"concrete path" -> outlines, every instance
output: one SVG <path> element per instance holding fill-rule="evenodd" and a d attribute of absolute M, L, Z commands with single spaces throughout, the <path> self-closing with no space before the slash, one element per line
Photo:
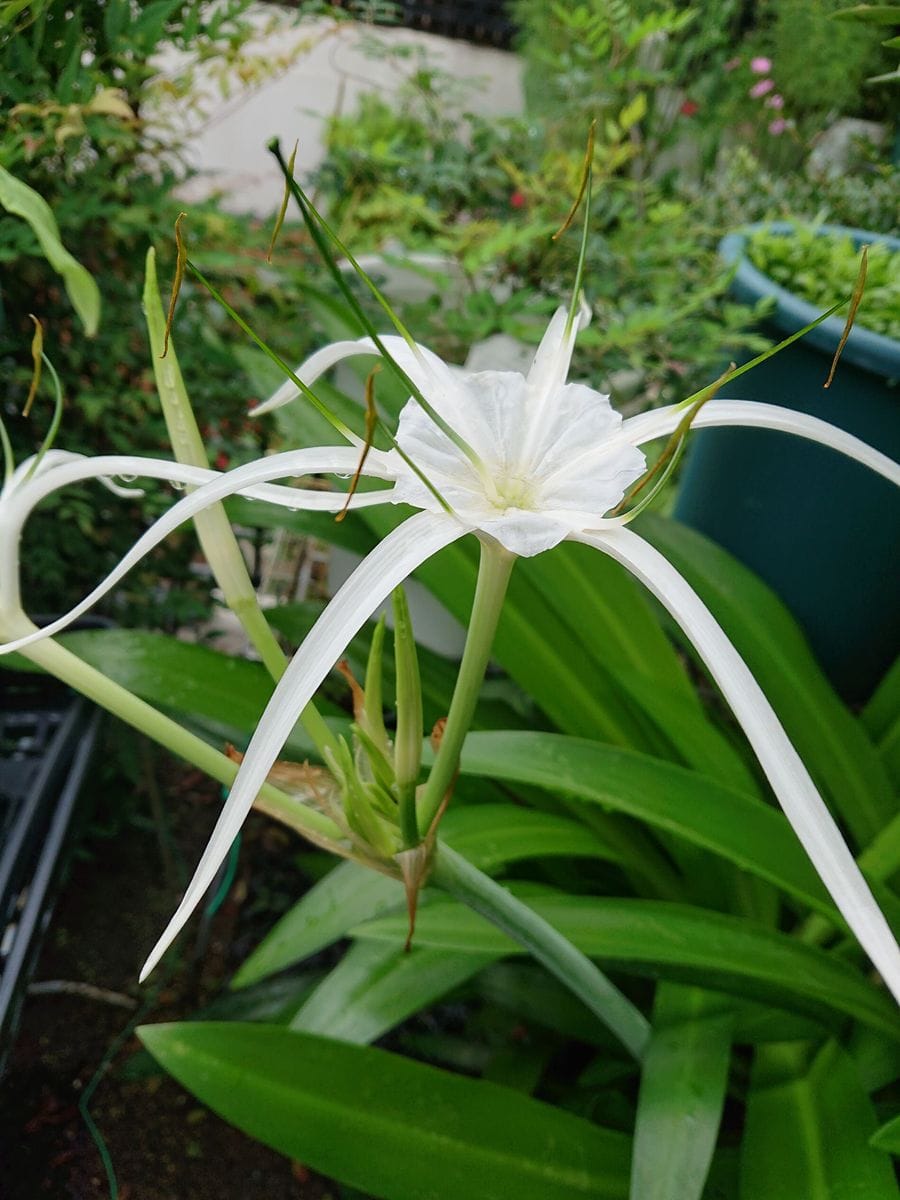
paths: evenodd
<path fill-rule="evenodd" d="M 361 93 L 372 90 L 388 98 L 397 94 L 410 74 L 421 66 L 423 57 L 464 85 L 465 107 L 478 113 L 505 115 L 521 112 L 523 105 L 520 62 L 514 54 L 413 31 L 317 18 L 298 23 L 294 14 L 263 5 L 251 15 L 260 32 L 245 48 L 240 61 L 225 69 L 217 62 L 198 70 L 190 102 L 166 96 L 164 85 L 148 118 L 164 137 L 185 137 L 188 162 L 201 174 L 183 191 L 186 202 L 217 192 L 227 210 L 267 215 L 277 207 L 281 193 L 280 179 L 264 144 L 275 135 L 289 148 L 299 138 L 298 171 L 304 174 L 322 160 L 324 123 L 335 111 L 352 112 Z M 160 59 L 161 83 L 176 75 L 185 59 L 171 52 Z M 260 84 L 259 73 L 270 73 Z"/>

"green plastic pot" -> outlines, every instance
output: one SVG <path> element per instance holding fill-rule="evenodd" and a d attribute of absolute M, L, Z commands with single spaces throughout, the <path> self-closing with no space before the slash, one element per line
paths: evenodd
<path fill-rule="evenodd" d="M 781 596 L 807 634 L 812 649 L 839 692 L 850 702 L 865 701 L 900 652 L 900 497 L 893 485 L 832 451 L 783 433 L 729 428 L 694 434 L 684 470 L 675 516 L 712 539 L 758 573 Z M 856 326 L 850 334 L 831 389 L 822 388 L 843 329 L 843 318 L 834 317 L 742 378 L 730 394 L 810 413 L 848 431 L 896 459 L 900 457 L 900 343 Z M 719 251 L 726 263 L 738 263 L 730 291 L 739 301 L 752 303 L 771 296 L 776 306 L 760 331 L 779 341 L 815 319 L 817 310 L 764 275 L 745 258 L 748 238 L 760 225 L 725 237 Z M 822 226 L 822 233 L 849 235 L 857 245 L 879 241 L 900 250 L 900 240 L 837 226 Z M 791 236 L 790 224 L 765 225 L 767 229 Z"/>

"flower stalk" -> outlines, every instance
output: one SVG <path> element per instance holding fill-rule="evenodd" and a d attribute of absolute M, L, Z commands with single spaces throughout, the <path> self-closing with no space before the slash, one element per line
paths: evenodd
<path fill-rule="evenodd" d="M 416 649 L 409 609 L 404 590 L 398 587 L 393 594 L 397 726 L 394 747 L 394 767 L 401 833 L 404 849 L 414 849 L 421 841 L 416 809 L 416 789 L 421 763 L 423 735 L 423 714 L 421 686 Z"/>
<path fill-rule="evenodd" d="M 649 1038 L 650 1024 L 640 1012 L 583 953 L 534 911 L 444 843 L 439 841 L 432 864 L 430 881 L 485 917 L 523 947 L 570 990 L 613 1032 L 636 1059 L 641 1060 Z"/>
<path fill-rule="evenodd" d="M 516 557 L 493 539 L 483 538 L 476 588 L 465 647 L 446 722 L 432 769 L 417 804 L 419 829 L 429 831 L 437 818 L 454 783 L 465 737 L 471 725 L 480 690 L 488 664 L 509 581 Z"/>

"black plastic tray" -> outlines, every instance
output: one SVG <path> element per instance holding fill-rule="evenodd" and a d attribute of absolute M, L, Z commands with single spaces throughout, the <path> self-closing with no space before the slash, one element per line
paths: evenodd
<path fill-rule="evenodd" d="M 101 712 L 66 688 L 45 677 L 2 670 L 0 674 L 0 1071 L 10 1046 L 24 995 L 53 907 L 66 858 L 80 790 L 93 752 L 101 717 Z"/>

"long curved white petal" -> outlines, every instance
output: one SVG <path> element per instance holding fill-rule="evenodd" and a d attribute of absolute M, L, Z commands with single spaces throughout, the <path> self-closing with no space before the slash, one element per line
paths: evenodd
<path fill-rule="evenodd" d="M 309 387 L 326 372 L 334 366 L 348 358 L 367 354 L 378 356 L 379 352 L 369 338 L 354 340 L 341 340 L 330 344 L 315 352 L 296 367 L 294 374 Z M 250 416 L 255 417 L 261 416 L 273 411 L 298 398 L 301 394 L 296 385 L 288 379 L 266 400 L 250 410 Z"/>
<path fill-rule="evenodd" d="M 694 418 L 691 428 L 738 426 L 761 428 L 784 432 L 827 446 L 861 463 L 896 484 L 900 486 L 900 465 L 866 443 L 834 425 L 813 416 L 778 406 L 753 401 L 717 399 L 707 403 Z M 622 435 L 636 446 L 673 433 L 686 411 L 676 405 L 639 414 L 624 421 Z"/>
<path fill-rule="evenodd" d="M 784 811 L 831 896 L 896 999 L 900 1002 L 900 950 L 837 826 L 758 683 L 708 609 L 686 581 L 657 550 L 627 528 L 594 535 L 586 534 L 575 538 L 610 555 L 644 583 L 686 632 L 740 723 Z"/>
<path fill-rule="evenodd" d="M 380 341 L 390 355 L 428 400 L 440 410 L 442 395 L 455 388 L 454 372 L 439 357 L 425 347 L 418 344 L 413 348 L 403 338 L 396 335 L 380 335 Z M 327 371 L 339 363 L 353 357 L 366 356 L 381 357 L 381 352 L 370 337 L 338 341 L 315 352 L 296 368 L 295 374 L 306 386 L 311 386 Z M 289 379 L 283 384 L 265 401 L 251 410 L 250 416 L 261 416 L 287 404 L 301 395 L 298 389 Z"/>
<path fill-rule="evenodd" d="M 277 686 L 256 729 L 218 821 L 182 901 L 147 960 L 139 979 L 144 980 L 171 944 L 210 885 L 299 716 L 349 642 L 375 610 L 416 567 L 464 533 L 464 528 L 450 516 L 420 512 L 403 523 L 378 545 L 338 591 L 300 647 Z"/>
<path fill-rule="evenodd" d="M 0 518 L 0 576 L 11 583 L 4 584 L 0 606 L 19 607 L 11 592 L 18 575 L 18 542 L 25 519 L 39 500 L 65 483 L 101 475 L 140 472 L 158 478 L 200 486 L 172 506 L 141 537 L 104 580 L 73 609 L 49 625 L 0 646 L 3 655 L 60 632 L 101 599 L 138 561 L 185 521 L 215 503 L 239 492 L 297 509 L 338 511 L 346 501 L 345 494 L 260 486 L 272 479 L 315 473 L 351 473 L 356 469 L 359 455 L 353 447 L 323 447 L 274 454 L 222 474 L 167 461 L 126 457 L 94 459 L 60 466 L 22 486 L 5 504 Z M 365 462 L 364 473 L 379 478 L 390 478 L 386 457 L 373 450 Z M 351 500 L 351 508 L 388 502 L 390 490 L 356 494 Z"/>

